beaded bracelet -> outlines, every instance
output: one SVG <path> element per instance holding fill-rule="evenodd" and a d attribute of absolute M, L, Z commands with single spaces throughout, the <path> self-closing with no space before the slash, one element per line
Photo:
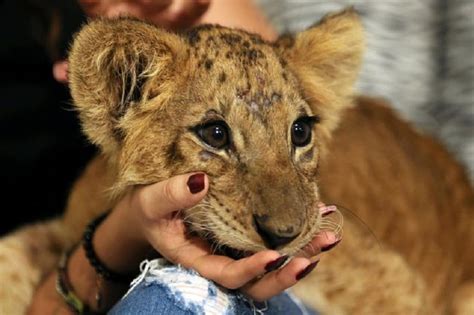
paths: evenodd
<path fill-rule="evenodd" d="M 91 313 L 87 305 L 77 296 L 73 290 L 68 277 L 67 267 L 70 255 L 76 247 L 75 245 L 73 248 L 63 253 L 59 262 L 57 270 L 56 286 L 56 290 L 61 297 L 62 297 L 64 301 L 75 314 L 89 314 Z"/>
<path fill-rule="evenodd" d="M 137 275 L 133 274 L 121 274 L 109 269 L 98 257 L 94 249 L 93 244 L 93 237 L 98 226 L 108 215 L 109 211 L 104 213 L 89 223 L 89 225 L 87 226 L 83 235 L 83 247 L 90 264 L 100 276 L 104 279 L 115 282 L 123 283 L 128 285 L 133 279 Z"/>

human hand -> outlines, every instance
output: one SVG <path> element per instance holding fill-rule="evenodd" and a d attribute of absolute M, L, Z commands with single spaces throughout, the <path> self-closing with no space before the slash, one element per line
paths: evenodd
<path fill-rule="evenodd" d="M 333 247 L 339 241 L 335 234 L 327 232 L 320 233 L 303 249 L 301 257 L 296 257 L 280 268 L 287 258 L 272 250 L 262 251 L 243 259 L 235 260 L 229 257 L 214 254 L 206 241 L 198 237 L 190 237 L 182 218 L 178 215 L 180 210 L 191 207 L 200 202 L 207 193 L 209 186 L 207 175 L 200 173 L 177 176 L 155 184 L 136 187 L 122 198 L 111 213 L 97 229 L 94 239 L 95 251 L 106 266 L 118 272 L 125 273 L 135 270 L 140 261 L 144 259 L 149 250 L 150 245 L 164 257 L 174 263 L 195 270 L 205 278 L 212 280 L 224 287 L 231 289 L 238 289 L 251 298 L 258 301 L 269 299 L 292 286 L 314 269 L 318 261 L 312 257 Z M 81 246 L 72 255 L 68 264 L 68 275 L 78 297 L 88 305 L 95 307 L 97 292 L 97 274 L 88 261 Z M 56 271 L 49 275 L 36 292 L 28 314 L 73 314 L 55 290 Z M 111 307 L 126 290 L 125 286 L 109 282 L 106 287 L 102 287 L 102 295 L 107 296 L 104 307 Z M 325 215 L 333 211 L 333 208 L 319 205 L 321 214 Z"/>
<path fill-rule="evenodd" d="M 139 227 L 134 229 L 140 238 L 150 243 L 159 253 L 172 262 L 197 271 L 205 278 L 212 280 L 226 288 L 233 289 L 239 289 L 254 300 L 265 300 L 280 293 L 295 284 L 315 267 L 318 261 L 312 261 L 311 257 L 320 253 L 321 249 L 328 249 L 339 241 L 334 234 L 327 232 L 320 233 L 311 242 L 310 246 L 305 247 L 304 257 L 295 257 L 282 268 L 274 271 L 287 259 L 281 256 L 277 251 L 271 250 L 262 251 L 243 259 L 235 260 L 229 257 L 214 254 L 206 241 L 198 237 L 192 237 L 187 233 L 185 225 L 177 210 L 188 208 L 198 203 L 206 194 L 209 187 L 207 176 L 201 173 L 190 175 L 180 175 L 156 184 L 136 188 L 123 202 L 127 205 L 122 209 L 130 209 L 123 212 L 123 219 L 127 224 L 129 229 L 132 222 Z M 324 208 L 328 213 L 332 208 Z"/>
<path fill-rule="evenodd" d="M 130 16 L 145 20 L 161 27 L 172 30 L 178 30 L 187 28 L 197 23 L 197 22 L 209 8 L 211 0 L 137 0 L 133 1 L 115 0 L 79 0 L 81 7 L 88 16 L 95 17 L 105 17 L 110 18 L 120 16 Z M 53 76 L 60 83 L 67 84 L 68 80 L 67 74 L 68 64 L 66 60 L 58 60 L 53 65 Z"/>
<path fill-rule="evenodd" d="M 115 0 L 79 0 L 80 4 L 87 15 L 94 17 L 100 16 L 109 18 L 123 15 L 136 17 L 150 22 L 162 27 L 174 30 L 186 28 L 194 24 L 208 9 L 211 1 L 209 0 L 137 0 L 133 1 Z"/>

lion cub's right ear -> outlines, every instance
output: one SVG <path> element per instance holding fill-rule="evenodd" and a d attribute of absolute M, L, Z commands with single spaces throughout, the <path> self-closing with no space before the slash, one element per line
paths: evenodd
<path fill-rule="evenodd" d="M 76 36 L 71 48 L 69 56 L 69 79 L 71 92 L 75 105 L 78 109 L 83 129 L 92 142 L 99 145 L 103 151 L 110 153 L 117 149 L 126 133 L 122 127 L 124 121 L 140 111 L 140 107 L 150 98 L 158 96 L 165 98 L 171 93 L 169 84 L 179 72 L 178 67 L 182 67 L 185 61 L 186 44 L 179 36 L 160 29 L 154 26 L 137 20 L 126 18 L 111 20 L 95 20 L 86 25 Z"/>

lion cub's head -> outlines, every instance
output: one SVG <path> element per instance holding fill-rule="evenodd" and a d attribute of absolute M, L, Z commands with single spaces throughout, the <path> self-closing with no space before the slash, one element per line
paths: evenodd
<path fill-rule="evenodd" d="M 77 35 L 70 53 L 70 87 L 86 134 L 109 158 L 118 171 L 114 192 L 120 194 L 134 185 L 152 183 L 180 173 L 204 170 L 210 177 L 210 191 L 202 203 L 186 212 L 186 217 L 194 230 L 221 245 L 240 250 L 251 252 L 273 247 L 287 254 L 293 254 L 306 244 L 320 228 L 320 216 L 316 206 L 319 201 L 316 179 L 319 161 L 331 131 L 336 127 L 341 110 L 350 103 L 351 90 L 359 68 L 363 43 L 360 23 L 354 11 L 349 10 L 325 18 L 317 25 L 293 37 L 286 36 L 271 44 L 254 34 L 217 26 L 200 26 L 180 36 L 133 19 L 99 20 L 90 23 Z"/>

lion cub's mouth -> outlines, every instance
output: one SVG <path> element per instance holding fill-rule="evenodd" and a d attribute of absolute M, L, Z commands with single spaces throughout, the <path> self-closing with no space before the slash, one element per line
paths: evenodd
<path fill-rule="evenodd" d="M 222 245 L 220 244 L 215 236 L 211 234 L 212 235 L 207 235 L 205 238 L 206 240 L 210 245 L 213 252 L 214 253 L 218 255 L 222 255 L 227 256 L 236 260 L 244 258 L 252 255 L 255 252 L 249 251 L 236 249 L 226 245 Z"/>
<path fill-rule="evenodd" d="M 251 256 L 256 252 L 251 251 L 243 250 L 236 249 L 226 245 L 221 244 L 218 239 L 213 233 L 208 231 L 204 234 L 197 231 L 192 228 L 192 224 L 189 222 L 185 222 L 186 227 L 188 232 L 190 236 L 194 236 L 199 237 L 207 242 L 209 245 L 213 254 L 227 256 L 236 260 Z"/>
<path fill-rule="evenodd" d="M 248 257 L 256 253 L 257 251 L 237 249 L 227 245 L 223 244 L 219 240 L 219 239 L 213 232 L 208 230 L 204 233 L 194 230 L 191 223 L 187 222 L 187 228 L 191 235 L 199 237 L 202 239 L 207 241 L 213 254 L 222 255 L 235 259 L 240 259 Z M 324 205 L 318 205 L 319 211 L 322 218 L 318 225 L 320 231 L 324 231 L 332 233 L 336 239 L 341 239 L 342 235 L 343 217 L 337 206 L 333 205 L 327 205 L 329 206 Z M 307 243 L 302 246 L 299 244 L 296 250 L 291 251 L 292 255 L 299 254 L 297 253 L 307 256 L 314 256 L 317 251 L 311 243 L 313 239 L 309 239 Z M 310 233 L 311 236 L 314 233 Z"/>

